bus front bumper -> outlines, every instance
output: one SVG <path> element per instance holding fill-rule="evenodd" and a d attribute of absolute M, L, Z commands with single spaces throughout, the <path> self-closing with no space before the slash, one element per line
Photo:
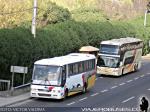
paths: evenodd
<path fill-rule="evenodd" d="M 39 98 L 43 98 L 56 99 L 63 99 L 64 97 L 65 96 L 61 93 L 57 94 L 46 92 L 35 92 L 31 91 L 30 94 L 31 97 Z"/>
<path fill-rule="evenodd" d="M 114 76 L 120 76 L 121 74 L 119 69 L 117 68 L 109 68 L 101 67 L 97 67 L 97 74 L 103 75 Z"/>

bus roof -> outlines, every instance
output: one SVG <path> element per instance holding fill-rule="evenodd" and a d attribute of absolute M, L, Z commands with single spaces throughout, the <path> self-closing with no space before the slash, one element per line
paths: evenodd
<path fill-rule="evenodd" d="M 100 42 L 102 43 L 100 44 L 104 44 L 115 45 L 119 45 L 120 46 L 124 44 L 138 42 L 142 42 L 142 40 L 140 39 L 135 38 L 131 37 L 125 37 L 127 38 L 114 39 Z"/>
<path fill-rule="evenodd" d="M 63 56 L 51 58 L 46 59 L 42 59 L 35 62 L 34 64 L 43 65 L 48 65 L 59 66 L 63 66 L 64 65 L 78 62 L 92 59 L 95 59 L 95 56 L 91 54 L 76 53 L 73 53 Z"/>

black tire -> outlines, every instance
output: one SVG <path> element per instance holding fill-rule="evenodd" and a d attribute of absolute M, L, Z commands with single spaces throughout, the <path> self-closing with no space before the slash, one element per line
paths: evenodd
<path fill-rule="evenodd" d="M 82 93 L 86 93 L 87 91 L 87 84 L 85 83 L 83 87 Z"/>
<path fill-rule="evenodd" d="M 138 64 L 134 65 L 134 70 L 135 72 L 138 71 Z"/>
<path fill-rule="evenodd" d="M 68 90 L 66 90 L 64 96 L 63 100 L 67 98 L 68 96 Z"/>

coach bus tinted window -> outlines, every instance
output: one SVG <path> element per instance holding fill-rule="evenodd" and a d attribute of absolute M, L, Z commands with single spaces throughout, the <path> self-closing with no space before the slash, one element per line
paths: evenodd
<path fill-rule="evenodd" d="M 100 47 L 100 53 L 109 54 L 119 54 L 119 47 L 115 45 L 109 45 L 101 44 Z"/>
<path fill-rule="evenodd" d="M 124 65 L 131 64 L 133 63 L 135 56 L 131 56 L 133 57 L 129 57 L 125 59 Z"/>
<path fill-rule="evenodd" d="M 113 57 L 110 57 L 102 56 L 98 58 L 98 60 L 97 65 L 101 67 L 106 67 L 115 68 L 119 67 L 119 58 L 115 57 L 111 58 Z"/>

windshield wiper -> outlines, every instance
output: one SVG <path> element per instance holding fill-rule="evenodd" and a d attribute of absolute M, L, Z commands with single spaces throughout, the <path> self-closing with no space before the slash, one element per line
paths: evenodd
<path fill-rule="evenodd" d="M 39 85 L 43 85 L 46 86 L 47 84 L 46 85 L 47 80 L 50 86 L 51 85 L 50 82 L 47 77 L 39 83 L 41 84 Z M 44 83 L 45 84 L 42 83 L 43 81 Z"/>
<path fill-rule="evenodd" d="M 47 81 L 48 81 L 49 85 L 51 85 L 50 82 L 46 76 L 45 81 L 45 86 Z"/>

